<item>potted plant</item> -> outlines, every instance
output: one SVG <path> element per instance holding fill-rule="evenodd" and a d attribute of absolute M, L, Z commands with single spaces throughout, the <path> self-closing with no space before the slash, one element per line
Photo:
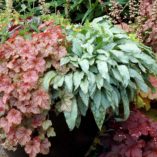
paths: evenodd
<path fill-rule="evenodd" d="M 83 25 L 66 25 L 62 28 L 53 21 L 34 21 L 30 19 L 15 26 L 9 28 L 9 36 L 0 46 L 0 112 L 0 124 L 1 142 L 3 147 L 10 150 L 15 150 L 19 145 L 23 147 L 26 153 L 31 157 L 36 157 L 38 153 L 48 154 L 51 145 L 49 138 L 55 136 L 55 132 L 49 114 L 52 109 L 59 113 L 63 112 L 65 117 L 66 122 L 70 130 L 80 126 L 82 116 L 85 116 L 88 109 L 92 111 L 98 128 L 101 129 L 105 119 L 105 116 L 113 114 L 117 120 L 126 120 L 129 115 L 129 103 L 132 101 L 137 90 L 147 91 L 151 85 L 149 82 L 149 75 L 157 75 L 157 66 L 156 61 L 151 49 L 138 42 L 131 39 L 126 33 L 114 26 L 105 17 L 101 17 L 88 24 L 88 22 Z"/>

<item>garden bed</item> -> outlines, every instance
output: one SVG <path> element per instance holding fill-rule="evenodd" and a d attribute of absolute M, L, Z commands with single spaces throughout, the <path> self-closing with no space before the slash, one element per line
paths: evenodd
<path fill-rule="evenodd" d="M 6 153 L 8 157 L 100 157 L 157 157 L 157 112 L 156 108 L 157 92 L 157 59 L 155 53 L 157 49 L 157 40 L 156 36 L 157 32 L 157 0 L 143 0 L 139 1 L 131 0 L 111 0 L 107 1 L 99 0 L 76 1 L 62 0 L 58 1 L 42 0 L 18 1 L 6 0 L 5 3 L 0 0 L 0 145 L 7 151 L 2 151 L 1 156 Z"/>

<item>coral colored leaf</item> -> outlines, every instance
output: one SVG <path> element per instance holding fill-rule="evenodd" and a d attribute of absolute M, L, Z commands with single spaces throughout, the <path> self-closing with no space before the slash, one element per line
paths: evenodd
<path fill-rule="evenodd" d="M 23 127 L 21 127 L 17 129 L 16 133 L 16 137 L 18 141 L 21 145 L 24 145 L 31 140 L 31 136 L 30 136 L 32 132 L 30 129 L 27 129 Z"/>
<path fill-rule="evenodd" d="M 49 139 L 45 139 L 45 140 L 41 142 L 40 147 L 40 153 L 44 154 L 45 155 L 49 153 L 49 151 L 51 144 L 48 140 Z"/>
<path fill-rule="evenodd" d="M 36 157 L 37 154 L 40 153 L 40 141 L 38 139 L 34 139 L 30 141 L 26 144 L 25 149 L 26 153 L 29 154 L 30 157 Z"/>
<path fill-rule="evenodd" d="M 0 128 L 4 128 L 2 129 L 7 133 L 10 131 L 11 125 L 6 118 L 2 117 L 0 120 Z"/>
<path fill-rule="evenodd" d="M 21 112 L 15 109 L 11 109 L 8 113 L 7 118 L 8 122 L 12 124 L 12 123 L 15 124 L 20 124 L 22 120 L 22 116 Z"/>
<path fill-rule="evenodd" d="M 150 75 L 149 80 L 151 83 L 153 87 L 157 87 L 157 77 L 153 76 L 151 76 Z"/>

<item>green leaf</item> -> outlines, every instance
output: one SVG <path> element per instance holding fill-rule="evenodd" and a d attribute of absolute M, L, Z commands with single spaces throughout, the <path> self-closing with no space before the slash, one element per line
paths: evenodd
<path fill-rule="evenodd" d="M 76 71 L 73 76 L 74 86 L 75 86 L 75 90 L 79 87 L 82 79 L 83 79 L 84 75 L 84 73 L 82 72 Z"/>
<path fill-rule="evenodd" d="M 120 33 L 124 34 L 125 33 L 124 30 L 121 29 L 116 26 L 115 26 L 111 28 L 112 33 L 119 34 Z"/>
<path fill-rule="evenodd" d="M 116 108 L 115 103 L 114 105 L 114 100 L 113 95 L 111 91 L 106 90 L 106 96 L 109 102 L 110 102 L 110 106 L 111 106 L 113 111 L 115 112 Z"/>
<path fill-rule="evenodd" d="M 64 80 L 64 76 L 59 75 L 55 77 L 52 83 L 54 88 L 54 89 L 58 89 L 59 86 L 60 88 L 63 84 Z"/>
<path fill-rule="evenodd" d="M 89 61 L 89 65 L 91 66 L 94 65 L 95 61 L 95 58 L 91 58 Z"/>
<path fill-rule="evenodd" d="M 109 58 L 104 55 L 98 55 L 96 59 L 103 62 L 107 62 L 108 59 Z"/>
<path fill-rule="evenodd" d="M 97 75 L 96 76 L 96 84 L 99 90 L 100 89 L 103 87 L 104 81 L 101 75 L 99 74 Z"/>
<path fill-rule="evenodd" d="M 140 63 L 138 63 L 138 65 L 140 68 L 142 72 L 146 73 L 146 68 Z"/>
<path fill-rule="evenodd" d="M 128 36 L 125 34 L 117 34 L 113 37 L 115 38 L 119 38 L 119 39 L 123 38 L 127 38 L 128 40 Z"/>
<path fill-rule="evenodd" d="M 81 115 L 86 116 L 86 113 L 88 109 L 88 106 L 83 103 L 82 99 L 78 96 L 77 100 L 78 106 L 79 112 L 80 110 Z"/>
<path fill-rule="evenodd" d="M 96 84 L 92 84 L 94 85 L 89 85 L 89 94 L 91 98 L 92 98 L 96 90 Z"/>
<path fill-rule="evenodd" d="M 148 92 L 148 86 L 145 82 L 138 79 L 135 79 L 137 85 L 140 89 L 141 90 L 146 93 Z"/>
<path fill-rule="evenodd" d="M 138 54 L 139 53 L 141 53 L 141 49 L 139 49 L 137 45 L 134 43 L 126 43 L 122 45 L 117 46 L 120 48 L 120 49 L 126 52 L 130 52 Z"/>
<path fill-rule="evenodd" d="M 94 46 L 90 44 L 88 44 L 87 48 L 87 52 L 90 54 L 92 54 L 94 50 Z"/>
<path fill-rule="evenodd" d="M 148 87 L 144 80 L 143 79 L 142 75 L 135 70 L 133 69 L 129 69 L 130 75 L 133 79 L 134 78 L 137 85 L 142 91 L 147 92 L 148 92 Z"/>
<path fill-rule="evenodd" d="M 49 71 L 48 74 L 47 72 L 43 80 L 43 86 L 46 91 L 50 90 L 49 89 L 50 83 L 52 79 L 54 79 L 57 74 L 53 71 Z"/>
<path fill-rule="evenodd" d="M 79 114 L 76 120 L 76 123 L 75 125 L 78 129 L 80 127 L 81 121 L 81 115 Z"/>
<path fill-rule="evenodd" d="M 129 71 L 127 67 L 128 66 L 123 65 L 120 65 L 119 64 L 118 69 L 122 77 L 123 83 L 123 84 L 126 88 L 129 83 L 130 79 L 130 77 Z"/>
<path fill-rule="evenodd" d="M 89 101 L 89 95 L 88 94 L 84 94 L 80 88 L 79 93 L 79 94 L 84 104 L 88 107 Z"/>
<path fill-rule="evenodd" d="M 72 107 L 72 98 L 75 96 L 73 94 L 69 93 L 66 91 L 61 91 L 60 97 L 61 101 L 61 111 L 65 111 L 70 112 Z"/>
<path fill-rule="evenodd" d="M 108 82 L 105 80 L 104 81 L 104 88 L 109 91 L 112 92 L 113 90 L 112 85 Z"/>
<path fill-rule="evenodd" d="M 120 102 L 120 95 L 118 89 L 114 87 L 112 91 L 112 98 L 114 101 L 116 107 L 118 107 Z"/>
<path fill-rule="evenodd" d="M 116 69 L 112 68 L 112 72 L 115 79 L 116 79 L 120 82 L 124 81 L 122 80 L 122 76 L 121 76 L 119 71 Z"/>
<path fill-rule="evenodd" d="M 94 116 L 94 118 L 99 129 L 100 131 L 102 127 L 105 119 L 106 111 L 101 105 L 99 109 L 96 108 L 96 104 L 92 104 L 91 108 L 92 110 L 92 112 Z"/>
<path fill-rule="evenodd" d="M 76 99 L 73 99 L 72 102 L 72 107 L 71 112 L 64 112 L 64 117 L 65 115 L 66 122 L 70 130 L 73 130 L 75 126 L 78 114 L 78 111 Z"/>
<path fill-rule="evenodd" d="M 48 128 L 52 126 L 52 122 L 49 120 L 45 120 L 47 121 L 44 121 L 42 125 L 43 129 L 43 130 L 47 130 Z"/>
<path fill-rule="evenodd" d="M 105 54 L 111 50 L 117 45 L 117 44 L 113 42 L 111 43 L 110 43 L 104 46 L 103 49 L 105 50 Z M 110 53 L 108 53 L 108 54 L 109 54 Z"/>
<path fill-rule="evenodd" d="M 146 64 L 151 65 L 154 63 L 155 65 L 156 62 L 153 58 L 143 53 L 141 54 L 135 54 L 134 56 L 142 61 Z"/>
<path fill-rule="evenodd" d="M 87 94 L 89 85 L 89 83 L 87 79 L 87 78 L 83 80 L 82 79 L 80 86 L 80 87 L 84 94 Z"/>
<path fill-rule="evenodd" d="M 69 75 L 68 73 L 65 77 L 65 83 L 69 92 L 72 92 L 73 90 L 73 74 L 71 72 Z"/>
<path fill-rule="evenodd" d="M 96 90 L 96 91 L 93 98 L 94 104 L 95 104 L 97 109 L 99 109 L 99 108 L 101 104 L 101 91 L 100 90 Z"/>
<path fill-rule="evenodd" d="M 75 54 L 78 56 L 80 56 L 82 54 L 81 41 L 79 39 L 75 38 L 72 40 L 72 50 L 74 53 Z"/>
<path fill-rule="evenodd" d="M 107 59 L 110 55 L 107 50 L 99 49 L 97 51 L 98 54 L 101 54 L 107 57 Z M 105 48 L 108 49 L 110 48 Z"/>
<path fill-rule="evenodd" d="M 121 96 L 123 104 L 124 112 L 124 120 L 127 120 L 129 116 L 130 112 L 130 110 L 129 101 L 127 93 L 125 89 L 121 89 L 120 93 L 121 91 Z"/>
<path fill-rule="evenodd" d="M 135 95 L 136 90 L 133 88 L 131 87 L 133 86 L 129 86 L 128 90 L 127 88 L 128 97 L 130 102 L 133 102 Z"/>
<path fill-rule="evenodd" d="M 89 68 L 89 64 L 88 60 L 84 59 L 80 59 L 82 60 L 79 60 L 79 65 L 80 65 L 82 70 L 86 73 L 88 73 Z"/>
<path fill-rule="evenodd" d="M 124 55 L 124 52 L 116 50 L 112 50 L 110 51 L 115 58 L 118 62 L 127 63 L 129 62 L 129 57 L 126 55 Z"/>
<path fill-rule="evenodd" d="M 47 134 L 48 137 L 52 137 L 56 136 L 56 134 L 54 130 L 55 129 L 51 127 L 51 128 L 48 129 Z"/>
<path fill-rule="evenodd" d="M 102 106 L 105 110 L 109 108 L 110 107 L 110 103 L 108 99 L 107 98 L 105 91 L 103 91 L 101 95 L 101 102 Z"/>
<path fill-rule="evenodd" d="M 30 26 L 33 30 L 39 33 L 38 27 L 37 24 L 33 23 L 31 23 Z"/>
<path fill-rule="evenodd" d="M 89 84 L 93 85 L 96 81 L 95 75 L 91 72 L 89 72 L 88 75 Z"/>
<path fill-rule="evenodd" d="M 60 64 L 61 66 L 66 64 L 70 62 L 70 58 L 68 57 L 65 57 L 61 58 Z"/>
<path fill-rule="evenodd" d="M 131 68 L 129 68 L 130 77 L 138 79 L 143 81 L 142 75 L 137 71 Z"/>
<path fill-rule="evenodd" d="M 108 68 L 107 63 L 103 61 L 97 61 L 97 66 L 98 70 L 103 78 L 104 78 L 109 81 Z"/>

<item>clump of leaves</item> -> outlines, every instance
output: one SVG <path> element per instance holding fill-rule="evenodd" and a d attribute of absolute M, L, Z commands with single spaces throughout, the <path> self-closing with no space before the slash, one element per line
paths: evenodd
<path fill-rule="evenodd" d="M 60 59 L 65 56 L 67 52 L 65 46 L 65 36 L 63 33 L 61 28 L 53 23 L 53 21 L 48 21 L 44 23 L 41 23 L 38 27 L 39 32 L 31 30 L 32 31 L 25 32 L 25 36 L 20 34 L 21 29 L 16 29 L 13 33 L 11 37 L 2 44 L 0 44 L 0 102 L 0 141 L 3 147 L 10 150 L 14 150 L 20 145 L 24 147 L 27 154 L 31 157 L 35 157 L 38 153 L 47 154 L 51 145 L 47 138 L 55 135 L 55 133 L 51 122 L 48 118 L 48 114 L 51 107 L 51 99 L 49 93 L 43 89 L 42 84 L 43 77 L 45 72 L 50 68 L 54 69 L 57 71 L 65 70 L 60 68 Z"/>
<path fill-rule="evenodd" d="M 140 90 L 146 92 L 149 86 L 151 87 L 149 80 L 149 75 L 157 74 L 157 66 L 155 58 L 151 49 L 142 44 L 130 39 L 122 30 L 114 26 L 104 17 L 100 17 L 91 22 L 84 25 L 75 25 L 67 28 L 67 40 L 72 44 L 69 47 L 67 55 L 61 59 L 61 66 L 65 66 L 69 69 L 67 73 L 59 73 L 55 71 L 51 71 L 47 73 L 44 79 L 44 87 L 48 90 L 50 85 L 53 89 L 55 97 L 51 98 L 57 103 L 56 107 L 60 112 L 63 111 L 68 125 L 71 130 L 76 126 L 78 126 L 81 120 L 81 116 L 85 116 L 89 107 L 93 111 L 94 118 L 100 130 L 102 126 L 107 112 L 112 111 L 118 119 L 122 119 L 119 115 L 124 116 L 123 119 L 127 119 L 129 115 L 129 102 L 132 101 L 137 90 Z"/>
<path fill-rule="evenodd" d="M 0 0 L 0 12 L 3 11 L 4 7 L 4 5 L 3 0 Z"/>
<path fill-rule="evenodd" d="M 139 12 L 138 25 L 137 33 L 140 39 L 147 45 L 153 48 L 154 51 L 157 52 L 157 39 L 156 35 L 157 31 L 157 1 L 155 0 L 142 0 L 140 1 Z"/>
<path fill-rule="evenodd" d="M 10 25 L 14 25 L 14 27 L 19 23 L 19 19 L 20 15 L 16 12 L 15 11 L 11 13 L 10 13 L 6 10 L 7 11 L 2 11 L 4 12 L 0 13 L 0 42 L 2 43 L 7 40 L 10 35 L 9 32 L 9 28 L 12 26 Z"/>
<path fill-rule="evenodd" d="M 134 18 L 137 14 L 137 10 L 138 6 L 135 5 L 139 3 L 137 3 L 136 0 L 109 0 L 105 1 L 101 0 L 77 0 L 79 1 L 73 0 L 53 0 L 55 1 L 47 0 L 26 0 L 18 1 L 20 0 L 15 0 L 13 4 L 13 8 L 18 12 L 25 15 L 28 14 L 31 16 L 45 14 L 53 13 L 58 14 L 58 13 L 65 17 L 70 19 L 74 23 L 79 22 L 83 23 L 87 20 L 92 21 L 94 18 L 105 15 L 110 15 L 115 23 L 119 23 L 123 22 L 134 21 Z"/>
<path fill-rule="evenodd" d="M 124 122 L 118 123 L 113 120 L 110 120 L 107 125 L 108 129 L 104 135 L 100 137 L 101 143 L 102 146 L 104 151 L 99 157 L 155 157 L 157 154 L 156 155 L 157 149 L 157 142 L 156 144 L 157 136 L 157 122 L 155 122 L 150 119 L 138 110 L 135 109 L 131 112 L 130 116 L 128 120 Z"/>

